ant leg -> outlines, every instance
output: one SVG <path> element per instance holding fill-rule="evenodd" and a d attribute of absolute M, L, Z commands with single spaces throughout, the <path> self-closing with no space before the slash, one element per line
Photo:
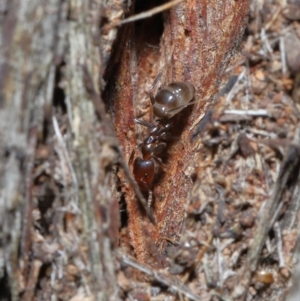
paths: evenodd
<path fill-rule="evenodd" d="M 159 166 L 165 173 L 166 171 L 166 165 L 162 162 L 161 158 L 159 158 L 153 155 L 152 157 Z"/>
<path fill-rule="evenodd" d="M 148 194 L 148 196 L 147 205 L 150 210 L 152 208 L 153 200 L 153 193 L 152 189 L 149 189 Z"/>
<path fill-rule="evenodd" d="M 141 119 L 136 118 L 133 120 L 137 123 L 146 127 L 151 128 L 155 127 L 155 125 L 151 123 Z"/>
<path fill-rule="evenodd" d="M 156 77 L 153 83 L 148 91 L 149 97 L 150 95 L 151 103 L 154 104 L 155 100 L 153 93 L 153 90 L 157 83 L 160 79 L 162 75 L 162 74 L 161 70 Z"/>
<path fill-rule="evenodd" d="M 151 213 L 153 201 L 153 190 L 151 186 L 153 185 L 150 184 L 149 186 L 147 182 L 143 181 L 142 182 L 147 189 L 148 193 L 147 204 L 148 209 Z"/>

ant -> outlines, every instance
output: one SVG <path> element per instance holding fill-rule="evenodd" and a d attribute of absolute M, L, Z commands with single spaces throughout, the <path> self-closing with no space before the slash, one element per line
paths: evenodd
<path fill-rule="evenodd" d="M 155 124 L 138 119 L 135 119 L 135 122 L 150 128 L 150 132 L 147 138 L 140 144 L 142 156 L 135 159 L 133 165 L 133 175 L 141 191 L 149 193 L 147 205 L 150 210 L 152 202 L 152 185 L 155 174 L 155 162 L 161 166 L 163 165 L 159 155 L 163 152 L 167 145 L 167 140 L 171 135 L 170 130 L 172 127 L 173 123 L 171 119 L 188 105 L 194 97 L 195 89 L 193 85 L 187 82 L 171 82 L 164 88 L 158 91 L 156 95 L 153 95 L 152 90 L 158 78 L 158 76 L 149 91 L 151 101 L 153 109 L 153 114 L 158 118 Z"/>

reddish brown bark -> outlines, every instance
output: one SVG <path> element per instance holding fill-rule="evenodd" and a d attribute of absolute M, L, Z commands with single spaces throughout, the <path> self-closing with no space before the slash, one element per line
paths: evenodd
<path fill-rule="evenodd" d="M 157 223 L 153 226 L 143 212 L 139 209 L 135 195 L 128 188 L 124 189 L 129 219 L 129 233 L 137 258 L 142 261 L 149 260 L 149 239 L 159 246 L 160 251 L 164 252 L 166 239 L 179 241 L 184 215 L 184 211 L 192 185 L 191 175 L 198 159 L 198 154 L 194 151 L 195 145 L 190 142 L 191 137 L 201 119 L 210 106 L 218 89 L 224 70 L 227 66 L 241 41 L 244 30 L 249 8 L 249 1 L 224 1 L 220 2 L 192 1 L 187 1 L 178 5 L 169 12 L 165 13 L 163 22 L 164 28 L 158 49 L 146 45 L 149 39 L 159 35 L 157 30 L 149 20 L 143 21 L 138 26 L 126 25 L 132 29 L 128 34 L 128 44 L 125 45 L 120 67 L 120 76 L 115 80 L 118 88 L 113 97 L 114 103 L 116 131 L 128 160 L 133 150 L 138 155 L 136 136 L 140 142 L 146 137 L 147 131 L 133 124 L 132 118 L 142 112 L 136 108 L 145 110 L 149 104 L 149 98 L 145 93 L 157 73 L 162 71 L 162 82 L 166 84 L 172 81 L 189 81 L 196 87 L 195 104 L 185 109 L 173 119 L 175 125 L 172 131 L 173 141 L 169 143 L 163 159 L 167 167 L 164 171 L 160 170 L 156 177 L 154 184 L 154 193 L 155 197 L 154 212 Z"/>

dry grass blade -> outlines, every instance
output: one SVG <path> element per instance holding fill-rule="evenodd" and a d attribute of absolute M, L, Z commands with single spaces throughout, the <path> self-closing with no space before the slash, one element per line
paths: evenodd
<path fill-rule="evenodd" d="M 144 264 L 142 264 L 138 262 L 134 259 L 127 256 L 123 254 L 120 254 L 120 259 L 123 264 L 130 266 L 153 278 L 153 280 L 157 281 L 168 287 L 172 290 L 178 293 L 183 295 L 191 300 L 197 301 L 201 299 L 200 296 L 198 296 L 192 293 L 187 286 L 186 287 L 183 283 L 179 283 L 178 279 L 174 277 L 172 277 L 166 273 L 157 271 L 155 270 L 151 267 Z"/>
<path fill-rule="evenodd" d="M 114 22 L 113 24 L 110 24 L 110 26 L 117 26 L 136 21 L 151 17 L 154 15 L 170 9 L 181 2 L 185 1 L 183 0 L 173 0 L 171 1 L 166 3 L 155 7 L 155 8 L 149 10 L 144 12 L 125 19 L 121 21 Z"/>

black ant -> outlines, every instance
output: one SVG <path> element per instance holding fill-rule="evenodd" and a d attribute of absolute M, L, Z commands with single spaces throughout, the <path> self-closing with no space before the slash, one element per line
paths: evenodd
<path fill-rule="evenodd" d="M 140 146 L 141 148 L 142 158 L 138 157 L 134 160 L 133 167 L 133 175 L 141 191 L 147 192 L 149 193 L 148 200 L 148 206 L 150 209 L 152 202 L 152 185 L 155 173 L 155 162 L 162 166 L 162 162 L 159 156 L 167 146 L 167 140 L 171 134 L 170 135 L 170 130 L 173 124 L 171 118 L 183 110 L 191 101 L 194 97 L 195 89 L 193 85 L 187 82 L 172 82 L 162 89 L 158 91 L 154 97 L 152 92 L 149 92 L 151 101 L 153 108 L 153 113 L 158 119 L 155 124 L 138 119 L 135 119 L 136 122 L 147 127 L 151 128 L 149 135 Z M 157 79 L 156 79 L 150 90 L 151 91 Z"/>

